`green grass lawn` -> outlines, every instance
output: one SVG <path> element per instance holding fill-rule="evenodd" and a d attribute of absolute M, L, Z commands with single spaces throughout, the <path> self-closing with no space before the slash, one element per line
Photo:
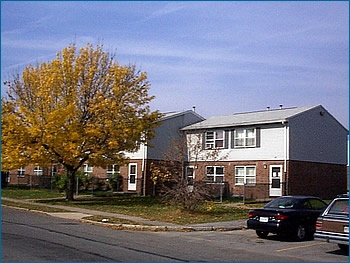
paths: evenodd
<path fill-rule="evenodd" d="M 73 201 L 66 201 L 64 194 L 55 191 L 43 190 L 30 190 L 2 189 L 2 196 L 7 197 L 21 199 L 37 199 L 37 202 L 61 205 L 72 206 L 101 211 L 111 212 L 136 216 L 154 220 L 179 224 L 185 225 L 198 223 L 213 222 L 227 221 L 239 219 L 247 219 L 249 208 L 240 206 L 236 207 L 228 206 L 227 203 L 207 202 L 194 211 L 184 211 L 178 207 L 165 204 L 159 197 L 152 197 L 148 196 L 144 197 L 136 195 L 122 194 L 101 197 L 93 196 L 79 196 Z"/>

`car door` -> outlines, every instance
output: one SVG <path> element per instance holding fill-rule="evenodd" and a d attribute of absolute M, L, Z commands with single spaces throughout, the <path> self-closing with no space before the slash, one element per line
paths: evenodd
<path fill-rule="evenodd" d="M 303 208 L 305 208 L 305 212 L 306 220 L 310 230 L 311 230 L 314 232 L 316 228 L 315 227 L 317 218 L 327 206 L 328 205 L 324 202 L 318 199 L 312 199 L 314 198 L 306 200 L 305 201 L 303 205 Z"/>

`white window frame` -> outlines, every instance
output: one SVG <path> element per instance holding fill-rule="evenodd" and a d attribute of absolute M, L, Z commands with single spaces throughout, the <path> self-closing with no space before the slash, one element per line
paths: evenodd
<path fill-rule="evenodd" d="M 195 178 L 195 170 L 194 166 L 187 166 L 186 169 L 186 179 L 189 184 L 193 184 L 193 182 Z M 189 170 L 192 170 L 191 174 L 190 172 L 189 174 Z"/>
<path fill-rule="evenodd" d="M 206 166 L 206 177 L 208 181 L 213 182 L 217 182 L 221 183 L 224 181 L 225 173 L 225 167 L 223 166 Z M 212 173 L 210 172 L 209 174 L 209 169 L 212 169 Z M 208 180 L 211 178 L 212 178 L 212 180 Z"/>
<path fill-rule="evenodd" d="M 113 165 L 107 165 L 106 170 L 106 177 L 109 178 L 114 174 L 116 173 L 120 173 L 120 166 L 116 164 L 111 164 Z"/>
<path fill-rule="evenodd" d="M 207 131 L 205 134 L 205 149 L 219 149 L 224 148 L 225 142 L 225 131 L 223 130 L 216 130 L 214 131 Z"/>
<path fill-rule="evenodd" d="M 84 164 L 83 167 L 83 171 L 85 176 L 90 175 L 94 174 L 93 173 L 93 166 L 89 166 L 88 164 Z"/>
<path fill-rule="evenodd" d="M 256 147 L 256 135 L 257 133 L 255 128 L 243 128 L 241 129 L 235 129 L 234 132 L 234 148 L 245 148 Z"/>
<path fill-rule="evenodd" d="M 57 173 L 58 169 L 58 165 L 57 164 L 53 164 L 51 167 L 51 176 L 55 176 Z"/>
<path fill-rule="evenodd" d="M 254 185 L 256 184 L 256 166 L 236 166 L 235 169 L 235 185 L 243 185 L 247 184 Z"/>
<path fill-rule="evenodd" d="M 138 172 L 138 168 L 137 163 L 129 163 L 128 170 L 128 190 L 132 191 L 136 191 L 137 189 L 137 185 L 136 187 L 137 182 Z M 133 170 L 134 167 L 134 172 Z"/>
<path fill-rule="evenodd" d="M 36 176 L 42 176 L 43 174 L 43 170 L 41 166 L 35 166 L 34 168 L 33 175 Z"/>
<path fill-rule="evenodd" d="M 20 167 L 17 171 L 17 177 L 25 177 L 25 167 Z"/>

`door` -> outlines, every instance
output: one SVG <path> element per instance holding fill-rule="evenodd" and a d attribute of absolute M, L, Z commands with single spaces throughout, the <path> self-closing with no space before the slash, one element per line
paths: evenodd
<path fill-rule="evenodd" d="M 137 164 L 135 163 L 131 163 L 129 164 L 128 181 L 128 190 L 131 191 L 136 191 L 137 173 Z"/>
<path fill-rule="evenodd" d="M 282 194 L 282 165 L 271 165 L 270 168 L 270 190 L 269 192 L 270 196 L 281 196 Z"/>

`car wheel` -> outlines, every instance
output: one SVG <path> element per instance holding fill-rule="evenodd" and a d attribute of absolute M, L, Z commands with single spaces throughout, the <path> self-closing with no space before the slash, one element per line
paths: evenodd
<path fill-rule="evenodd" d="M 256 230 L 257 237 L 258 236 L 261 238 L 266 238 L 268 236 L 269 232 L 265 231 L 262 231 Z"/>
<path fill-rule="evenodd" d="M 338 244 L 338 247 L 343 251 L 347 251 L 348 253 L 349 249 L 349 245 L 342 244 Z"/>
<path fill-rule="evenodd" d="M 305 226 L 301 224 L 297 227 L 296 234 L 296 238 L 298 241 L 302 241 L 306 239 L 307 235 L 307 231 Z"/>

